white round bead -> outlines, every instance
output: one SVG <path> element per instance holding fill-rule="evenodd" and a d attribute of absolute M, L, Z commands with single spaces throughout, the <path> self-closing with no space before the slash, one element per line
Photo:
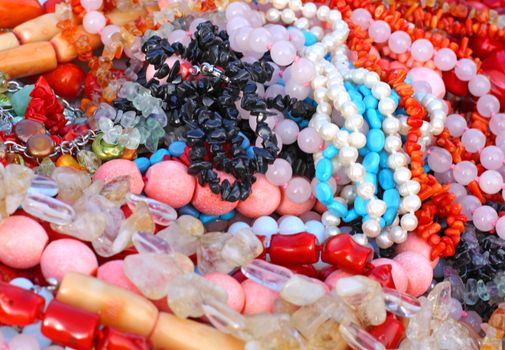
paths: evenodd
<path fill-rule="evenodd" d="M 362 225 L 362 229 L 364 234 L 368 237 L 373 238 L 377 237 L 381 232 L 381 227 L 379 222 L 375 219 L 369 219 L 365 221 L 364 221 Z"/>
<path fill-rule="evenodd" d="M 357 243 L 363 246 L 367 246 L 368 242 L 367 236 L 364 234 L 354 234 L 352 237 L 353 240 Z"/>
<path fill-rule="evenodd" d="M 388 234 L 389 233 L 383 232 L 378 236 L 376 238 L 376 242 L 378 247 L 382 249 L 386 249 L 392 246 L 394 243 L 390 238 Z"/>
<path fill-rule="evenodd" d="M 383 97 L 385 98 L 381 98 L 378 104 L 378 108 L 380 113 L 384 115 L 389 115 L 393 113 L 396 109 L 396 102 L 392 99 L 388 97 Z"/>
<path fill-rule="evenodd" d="M 399 135 L 390 135 L 386 137 L 385 142 L 384 148 L 387 152 L 391 153 L 399 151 L 402 147 L 402 141 Z"/>
<path fill-rule="evenodd" d="M 296 18 L 295 12 L 291 9 L 289 8 L 285 8 L 287 9 L 282 10 L 281 14 L 281 18 L 283 22 L 287 24 L 291 24 L 295 22 Z"/>
<path fill-rule="evenodd" d="M 400 121 L 397 119 L 393 117 L 386 117 L 383 122 L 382 125 L 383 131 L 387 134 L 394 134 L 399 132 L 400 128 Z"/>
<path fill-rule="evenodd" d="M 362 198 L 368 200 L 373 198 L 376 189 L 375 188 L 374 184 L 370 182 L 363 182 L 358 185 L 357 190 L 357 195 L 358 195 Z"/>
<path fill-rule="evenodd" d="M 338 156 L 339 161 L 345 166 L 349 165 L 352 163 L 356 162 L 357 159 L 359 155 L 358 150 L 354 147 L 348 146 L 342 147 L 339 153 Z"/>
<path fill-rule="evenodd" d="M 359 149 L 364 147 L 366 144 L 366 137 L 363 133 L 359 132 L 352 132 L 349 137 L 349 145 Z"/>
<path fill-rule="evenodd" d="M 336 236 L 336 235 L 340 234 L 340 231 L 338 227 L 333 226 L 329 226 L 325 228 L 325 233 L 326 237 Z"/>
<path fill-rule="evenodd" d="M 367 87 L 371 89 L 378 83 L 380 82 L 380 78 L 378 74 L 374 72 L 368 72 L 365 77 L 365 78 L 364 82 Z"/>
<path fill-rule="evenodd" d="M 398 188 L 399 191 L 401 196 L 406 196 L 414 194 L 417 194 L 420 190 L 420 185 L 417 181 L 411 180 L 410 180 L 400 185 Z"/>
<path fill-rule="evenodd" d="M 407 212 L 414 212 L 418 210 L 421 206 L 421 201 L 417 195 L 409 195 L 405 197 L 404 197 L 401 202 L 401 209 Z"/>
<path fill-rule="evenodd" d="M 386 83 L 382 82 L 378 82 L 372 89 L 371 88 L 373 96 L 380 100 L 389 96 L 391 92 L 391 87 Z"/>
<path fill-rule="evenodd" d="M 303 6 L 302 0 L 290 0 L 289 4 L 289 8 L 290 8 L 294 11 L 298 11 L 302 10 Z"/>
<path fill-rule="evenodd" d="M 310 23 L 308 19 L 304 17 L 300 17 L 302 18 L 298 18 L 293 25 L 299 29 L 303 30 L 307 30 L 309 27 Z"/>
<path fill-rule="evenodd" d="M 407 156 L 402 153 L 398 152 L 396 153 L 390 154 L 387 161 L 388 162 L 388 166 L 392 169 L 396 169 L 400 167 L 405 167 L 407 164 Z"/>
<path fill-rule="evenodd" d="M 397 184 L 402 184 L 410 180 L 411 178 L 411 171 L 406 167 L 401 167 L 397 169 L 396 169 L 394 173 L 394 179 Z"/>
<path fill-rule="evenodd" d="M 303 5 L 302 13 L 304 17 L 309 18 L 309 19 L 315 16 L 317 12 L 317 7 L 314 3 L 308 2 Z"/>
<path fill-rule="evenodd" d="M 368 203 L 366 207 L 367 212 L 371 217 L 375 217 L 377 218 L 382 216 L 385 212 L 387 208 L 387 206 L 385 202 L 379 199 L 371 199 Z"/>
<path fill-rule="evenodd" d="M 277 9 L 281 10 L 287 7 L 289 0 L 272 0 L 272 6 Z"/>
<path fill-rule="evenodd" d="M 280 20 L 280 13 L 277 9 L 273 8 L 271 8 L 267 10 L 266 15 L 266 19 L 270 22 L 276 22 Z"/>
<path fill-rule="evenodd" d="M 362 164 L 356 163 L 351 165 L 350 166 L 347 170 L 347 174 L 350 180 L 356 182 L 361 182 L 364 178 L 366 173 L 365 169 Z"/>
<path fill-rule="evenodd" d="M 327 211 L 325 212 L 324 212 L 321 218 L 321 222 L 326 226 L 337 226 L 339 225 L 341 221 L 340 218 L 332 214 L 328 211 Z"/>
<path fill-rule="evenodd" d="M 405 230 L 398 226 L 393 226 L 390 230 L 388 236 L 389 234 L 389 238 L 395 243 L 400 244 L 406 241 L 408 234 Z"/>
<path fill-rule="evenodd" d="M 357 195 L 355 186 L 353 185 L 345 185 L 341 190 L 339 194 L 339 196 L 345 199 L 348 204 L 353 203 L 356 196 Z"/>
<path fill-rule="evenodd" d="M 404 231 L 410 232 L 416 229 L 418 224 L 418 220 L 416 216 L 416 215 L 408 213 L 404 215 L 403 215 L 400 221 L 401 226 Z"/>
<path fill-rule="evenodd" d="M 324 5 L 322 6 L 320 6 L 317 11 L 317 18 L 321 21 L 326 21 L 328 18 L 330 12 L 330 8 L 328 6 Z"/>

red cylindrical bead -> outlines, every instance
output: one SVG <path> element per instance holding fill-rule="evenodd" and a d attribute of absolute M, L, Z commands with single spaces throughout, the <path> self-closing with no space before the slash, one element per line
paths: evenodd
<path fill-rule="evenodd" d="M 351 236 L 347 234 L 339 234 L 328 239 L 325 243 L 322 252 L 321 259 L 325 262 L 336 266 L 345 271 L 357 274 L 363 274 L 368 266 L 368 264 L 371 260 L 373 256 L 373 251 L 370 247 L 365 247 L 355 242 Z"/>
<path fill-rule="evenodd" d="M 317 238 L 312 234 L 304 232 L 292 235 L 275 234 L 271 236 L 269 251 L 270 258 L 272 263 L 283 265 L 296 265 L 311 264 L 315 263 L 319 260 L 319 256 L 317 246 Z"/>
<path fill-rule="evenodd" d="M 43 297 L 33 292 L 4 282 L 0 282 L 0 323 L 13 326 L 24 326 L 34 323 L 41 316 L 45 303 L 45 301 Z"/>
<path fill-rule="evenodd" d="M 92 349 L 94 345 L 95 337 L 98 330 L 99 322 L 99 315 L 83 310 L 74 307 L 54 299 L 49 305 L 43 317 L 41 329 L 41 333 L 55 342 L 76 349 L 81 350 Z"/>
<path fill-rule="evenodd" d="M 311 264 L 307 264 L 305 265 L 285 265 L 285 267 L 298 274 L 304 275 L 308 277 L 314 278 L 318 278 L 318 273 L 314 266 Z"/>
<path fill-rule="evenodd" d="M 394 315 L 390 313 L 388 313 L 386 320 L 383 324 L 376 326 L 372 327 L 369 331 L 370 334 L 376 338 L 388 349 L 396 349 L 403 337 L 405 330 L 403 323 L 397 319 L 396 319 Z"/>
<path fill-rule="evenodd" d="M 396 289 L 393 278 L 392 273 L 392 266 L 388 264 L 384 264 L 386 265 L 374 266 L 368 273 L 368 277 L 380 283 L 382 287 L 388 287 L 386 288 Z"/>
<path fill-rule="evenodd" d="M 130 333 L 122 332 L 110 327 L 106 327 L 101 333 L 100 331 L 99 341 L 97 345 L 96 350 L 148 350 L 149 346 L 148 342 L 146 338 L 142 336 Z"/>

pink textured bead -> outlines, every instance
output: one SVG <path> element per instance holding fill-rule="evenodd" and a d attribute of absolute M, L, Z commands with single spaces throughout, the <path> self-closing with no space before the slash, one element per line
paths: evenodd
<path fill-rule="evenodd" d="M 467 161 L 463 161 L 456 164 L 453 170 L 453 175 L 455 180 L 462 185 L 468 185 L 472 181 L 476 179 L 477 175 L 477 168 L 473 162 Z"/>
<path fill-rule="evenodd" d="M 243 310 L 243 314 L 248 315 L 261 313 L 266 312 L 272 312 L 275 300 L 279 297 L 279 294 L 251 280 L 246 280 L 241 284 L 245 294 L 245 305 Z"/>
<path fill-rule="evenodd" d="M 192 201 L 192 205 L 200 212 L 208 215 L 222 215 L 227 213 L 236 208 L 238 204 L 238 201 L 234 202 L 229 202 L 222 199 L 220 194 L 216 194 L 212 192 L 208 184 L 202 186 L 197 182 L 196 187 Z M 216 170 L 216 172 L 222 183 L 226 178 L 232 185 L 235 181 L 235 179 L 232 175 Z"/>
<path fill-rule="evenodd" d="M 351 17 L 352 22 L 358 25 L 364 29 L 368 29 L 372 20 L 372 16 L 371 15 L 367 10 L 362 8 L 358 8 L 353 11 Z"/>
<path fill-rule="evenodd" d="M 460 59 L 456 65 L 455 68 L 455 74 L 458 78 L 459 79 L 463 81 L 469 81 L 473 78 L 475 77 L 477 70 L 476 64 L 470 59 Z"/>
<path fill-rule="evenodd" d="M 373 266 L 391 265 L 392 269 L 392 274 L 393 280 L 395 284 L 396 289 L 401 292 L 405 292 L 407 291 L 409 279 L 405 270 L 399 263 L 391 259 L 385 258 L 380 258 L 372 261 Z"/>
<path fill-rule="evenodd" d="M 491 170 L 497 170 L 502 167 L 505 159 L 505 156 L 503 152 L 499 147 L 493 146 L 488 146 L 481 151 L 480 158 L 481 163 L 486 169 Z"/>
<path fill-rule="evenodd" d="M 239 202 L 237 209 L 240 213 L 250 218 L 255 218 L 266 215 L 272 214 L 278 207 L 281 201 L 281 191 L 278 186 L 271 184 L 263 174 L 255 174 L 256 180 L 252 187 L 250 196 L 244 201 Z"/>
<path fill-rule="evenodd" d="M 30 268 L 39 264 L 43 250 L 48 240 L 47 234 L 44 228 L 37 222 L 29 217 L 13 215 L 4 219 L 0 222 L 0 261 L 6 265 L 13 268 L 22 269 Z"/>
<path fill-rule="evenodd" d="M 476 129 L 469 129 L 463 133 L 461 140 L 466 150 L 471 153 L 478 152 L 482 150 L 485 146 L 486 138 L 484 134 L 480 130 Z"/>
<path fill-rule="evenodd" d="M 453 50 L 447 48 L 443 48 L 439 50 L 438 50 L 434 58 L 434 64 L 442 71 L 447 71 L 452 70 L 455 66 L 457 62 L 457 57 Z"/>
<path fill-rule="evenodd" d="M 495 209 L 489 206 L 481 206 L 474 211 L 472 219 L 473 223 L 478 230 L 485 232 L 491 231 L 494 227 L 494 225 L 498 218 L 498 215 Z"/>
<path fill-rule="evenodd" d="M 411 50 L 411 54 L 414 59 L 420 62 L 425 62 L 431 59 L 433 55 L 433 47 L 432 43 L 428 40 L 424 39 L 418 39 L 412 43 Z"/>
<path fill-rule="evenodd" d="M 338 280 L 343 278 L 352 277 L 353 275 L 346 272 L 342 270 L 336 270 L 329 274 L 328 276 L 325 280 L 325 284 L 332 290 L 334 289 Z"/>
<path fill-rule="evenodd" d="M 191 40 L 189 33 L 183 30 L 173 30 L 168 36 L 167 40 L 171 43 L 180 42 L 183 46 L 187 47 L 189 44 Z"/>
<path fill-rule="evenodd" d="M 482 191 L 488 194 L 493 194 L 497 193 L 502 189 L 503 185 L 503 179 L 500 173 L 495 170 L 487 170 L 480 175 L 479 180 L 479 185 Z"/>
<path fill-rule="evenodd" d="M 227 304 L 231 307 L 238 312 L 240 312 L 243 310 L 245 303 L 245 295 L 244 290 L 241 284 L 235 279 L 229 275 L 217 272 L 205 274 L 204 278 L 208 280 L 225 289 L 228 295 Z"/>
<path fill-rule="evenodd" d="M 433 271 L 431 266 L 429 260 L 419 253 L 407 251 L 399 254 L 393 259 L 403 267 L 407 274 L 408 278 L 408 283 L 407 292 L 417 297 L 421 295 L 427 291 L 433 279 Z"/>
<path fill-rule="evenodd" d="M 107 183 L 111 181 L 117 177 L 121 176 L 130 175 L 130 190 L 132 193 L 139 194 L 141 193 L 144 186 L 144 182 L 141 174 L 138 168 L 134 162 L 129 160 L 121 159 L 114 159 L 103 164 L 99 167 L 93 176 L 93 181 L 101 180 Z"/>
<path fill-rule="evenodd" d="M 149 168 L 146 174 L 147 181 L 146 182 L 145 192 L 149 197 L 167 204 L 175 208 L 179 208 L 191 202 L 195 191 L 196 183 L 195 178 L 187 173 L 187 167 L 183 164 L 177 161 L 168 160 L 155 164 Z"/>
<path fill-rule="evenodd" d="M 98 266 L 97 258 L 91 249 L 83 243 L 74 239 L 60 239 L 52 242 L 47 246 L 42 255 L 40 263 L 42 273 L 46 280 L 50 278 L 55 278 L 59 281 L 61 281 L 67 272 L 76 272 L 88 275 L 93 275 L 95 272 Z"/>
<path fill-rule="evenodd" d="M 430 261 L 431 265 L 433 269 L 439 262 L 438 256 L 435 260 L 431 260 L 431 253 L 432 249 L 430 245 L 423 239 L 419 237 L 415 234 L 409 234 L 406 241 L 399 245 L 398 245 L 396 250 L 397 254 L 404 252 L 411 251 L 415 252 L 423 256 Z"/>
<path fill-rule="evenodd" d="M 391 34 L 391 29 L 388 23 L 384 21 L 380 20 L 376 20 L 378 21 L 375 21 L 369 26 L 368 31 L 370 37 L 377 43 L 385 43 L 389 38 Z"/>
<path fill-rule="evenodd" d="M 490 117 L 499 112 L 500 108 L 500 102 L 495 96 L 487 94 L 480 97 L 479 98 L 477 102 L 477 111 L 484 117 L 490 118 Z"/>
<path fill-rule="evenodd" d="M 128 279 L 124 272 L 124 260 L 112 260 L 105 263 L 98 268 L 97 273 L 97 278 L 101 280 L 111 284 L 131 291 L 136 293 L 141 294 L 137 287 Z"/>
<path fill-rule="evenodd" d="M 411 39 L 409 35 L 405 32 L 403 31 L 394 31 L 396 32 L 392 33 L 388 40 L 388 44 L 390 49 L 395 53 L 400 54 L 407 52 L 407 51 L 410 47 L 411 43 Z"/>
<path fill-rule="evenodd" d="M 431 92 L 435 97 L 439 98 L 443 98 L 446 92 L 445 85 L 440 75 L 430 68 L 424 67 L 416 67 L 409 70 L 408 76 L 411 78 L 413 83 L 417 83 L 422 82 L 427 84 L 431 87 Z"/>
<path fill-rule="evenodd" d="M 436 172 L 445 172 L 449 170 L 452 163 L 452 157 L 450 153 L 446 149 L 439 147 L 434 147 L 429 150 L 428 156 L 428 164 L 431 169 Z"/>
<path fill-rule="evenodd" d="M 87 12 L 83 19 L 83 26 L 86 31 L 91 34 L 96 34 L 100 32 L 105 27 L 106 23 L 106 19 L 104 15 L 100 12 L 94 11 L 89 11 L 91 12 Z"/>

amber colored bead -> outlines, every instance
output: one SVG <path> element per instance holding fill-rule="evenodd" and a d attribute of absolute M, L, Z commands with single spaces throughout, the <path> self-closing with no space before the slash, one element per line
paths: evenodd
<path fill-rule="evenodd" d="M 99 324 L 99 315 L 72 306 L 61 302 L 57 300 L 53 300 L 48 306 L 43 318 L 41 328 L 42 334 L 57 343 L 79 350 L 83 350 L 92 349 L 94 345 L 95 337 L 97 333 Z"/>
<path fill-rule="evenodd" d="M 24 119 L 20 121 L 15 125 L 15 134 L 17 138 L 21 141 L 26 143 L 32 136 L 40 134 L 45 135 L 47 131 L 43 124 L 29 119 Z"/>
<path fill-rule="evenodd" d="M 107 327 L 99 333 L 99 339 L 95 350 L 147 350 L 150 348 L 148 342 L 146 338 L 142 336 L 124 332 L 118 330 L 110 327 Z"/>
<path fill-rule="evenodd" d="M 133 160 L 135 159 L 137 155 L 136 150 L 127 149 L 127 147 L 123 152 L 122 156 L 121 157 L 122 159 Z"/>
<path fill-rule="evenodd" d="M 74 157 L 69 154 L 63 154 L 57 159 L 56 164 L 57 167 L 69 167 L 73 168 L 77 170 L 84 170 L 84 169 L 77 161 Z"/>
<path fill-rule="evenodd" d="M 49 156 L 53 152 L 54 148 L 54 142 L 50 136 L 45 134 L 36 134 L 29 138 L 26 145 L 28 154 L 34 157 L 39 158 L 43 158 Z"/>
<path fill-rule="evenodd" d="M 4 282 L 0 282 L 0 323 L 2 324 L 14 326 L 24 326 L 34 323 L 42 314 L 45 303 L 45 301 L 43 297 L 30 291 Z"/>

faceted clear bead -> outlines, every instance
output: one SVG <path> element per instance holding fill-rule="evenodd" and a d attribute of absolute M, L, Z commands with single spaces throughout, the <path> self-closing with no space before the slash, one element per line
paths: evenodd
<path fill-rule="evenodd" d="M 449 317 L 451 310 L 451 284 L 445 280 L 444 282 L 438 283 L 429 294 L 427 298 L 432 306 L 432 314 L 434 318 L 441 320 L 445 320 Z"/>
<path fill-rule="evenodd" d="M 150 212 L 155 223 L 162 226 L 167 226 L 177 219 L 177 213 L 174 208 L 166 204 L 150 198 L 144 196 L 138 195 L 131 193 L 126 193 L 126 200 L 128 205 L 131 210 L 140 202 L 146 203 Z"/>
<path fill-rule="evenodd" d="M 405 317 L 409 318 L 413 316 L 421 310 L 421 303 L 415 298 L 405 293 L 400 292 L 394 289 L 387 288 L 383 288 L 384 297 L 386 309 L 396 315 L 400 317 Z"/>
<path fill-rule="evenodd" d="M 69 205 L 57 199 L 38 193 L 28 193 L 25 197 L 22 204 L 22 209 L 29 214 L 45 221 L 59 225 L 66 225 L 72 222 L 76 214 L 73 208 Z"/>
<path fill-rule="evenodd" d="M 197 247 L 197 254 L 198 268 L 201 273 L 204 274 L 212 272 L 217 272 L 228 273 L 235 267 L 229 264 L 222 256 L 221 253 L 226 243 L 232 236 L 231 234 L 218 232 L 211 232 L 202 236 L 199 241 Z"/>
<path fill-rule="evenodd" d="M 275 291 L 280 291 L 286 283 L 293 275 L 292 271 L 284 267 L 269 263 L 265 261 L 256 259 L 247 265 L 242 267 L 241 270 L 244 275 L 255 282 Z"/>
<path fill-rule="evenodd" d="M 242 229 L 235 233 L 225 244 L 222 251 L 222 256 L 230 265 L 237 266 L 245 266 L 262 253 L 263 249 L 262 243 L 252 231 L 251 229 Z"/>
<path fill-rule="evenodd" d="M 40 175 L 36 175 L 32 180 L 30 188 L 28 189 L 28 193 L 37 193 L 52 197 L 58 194 L 58 187 L 56 181 L 55 181 L 49 177 L 44 176 Z"/>
<path fill-rule="evenodd" d="M 138 252 L 142 254 L 143 253 L 158 253 L 169 254 L 174 252 L 170 246 L 166 241 L 159 237 L 149 233 L 138 232 L 133 235 L 132 240 L 133 244 Z"/>
<path fill-rule="evenodd" d="M 293 304 L 302 306 L 304 305 L 308 305 L 313 303 L 326 294 L 325 288 L 319 283 L 305 276 L 301 275 L 295 274 L 286 282 L 280 292 L 280 296 L 285 300 Z"/>

